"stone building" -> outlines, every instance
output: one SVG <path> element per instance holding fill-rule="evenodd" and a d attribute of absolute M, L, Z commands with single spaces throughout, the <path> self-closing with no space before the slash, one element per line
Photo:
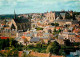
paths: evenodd
<path fill-rule="evenodd" d="M 46 18 L 47 19 L 48 19 L 50 23 L 54 21 L 54 20 L 61 19 L 61 20 L 70 19 L 73 17 L 73 12 L 71 11 L 50 11 L 52 12 L 48 12 L 45 14 Z"/>
<path fill-rule="evenodd" d="M 46 18 L 50 21 L 48 22 L 53 22 L 55 19 L 55 12 L 54 14 L 51 10 L 51 12 L 47 12 L 46 14 Z"/>
<path fill-rule="evenodd" d="M 24 32 L 28 30 L 29 29 L 30 29 L 31 24 L 30 19 L 27 19 L 23 17 L 17 17 L 14 11 L 14 19 L 11 20 L 10 26 L 11 30 L 22 31 Z"/>

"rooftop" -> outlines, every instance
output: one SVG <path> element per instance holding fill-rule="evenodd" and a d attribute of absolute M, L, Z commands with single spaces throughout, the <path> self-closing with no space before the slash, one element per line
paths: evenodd
<path fill-rule="evenodd" d="M 35 37 L 31 39 L 30 38 L 30 42 L 36 42 L 40 41 L 40 38 Z"/>

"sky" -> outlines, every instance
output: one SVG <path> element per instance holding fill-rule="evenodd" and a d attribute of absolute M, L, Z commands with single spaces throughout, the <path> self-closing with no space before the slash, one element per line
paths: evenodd
<path fill-rule="evenodd" d="M 14 8 L 16 12 L 16 14 L 30 13 L 43 13 L 48 11 L 48 12 L 52 11 L 56 11 L 67 10 L 65 11 L 71 10 L 80 12 L 80 0 L 0 0 L 0 14 L 14 14 Z"/>

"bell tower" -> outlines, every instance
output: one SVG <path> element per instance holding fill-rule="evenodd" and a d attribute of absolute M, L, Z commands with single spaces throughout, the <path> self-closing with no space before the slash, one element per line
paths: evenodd
<path fill-rule="evenodd" d="M 16 19 L 16 13 L 14 9 L 14 19 Z"/>

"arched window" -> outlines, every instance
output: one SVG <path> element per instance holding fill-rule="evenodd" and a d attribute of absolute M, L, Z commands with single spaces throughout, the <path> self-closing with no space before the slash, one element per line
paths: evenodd
<path fill-rule="evenodd" d="M 15 24 L 12 24 L 11 29 L 12 31 L 12 29 L 16 29 L 14 25 Z"/>

